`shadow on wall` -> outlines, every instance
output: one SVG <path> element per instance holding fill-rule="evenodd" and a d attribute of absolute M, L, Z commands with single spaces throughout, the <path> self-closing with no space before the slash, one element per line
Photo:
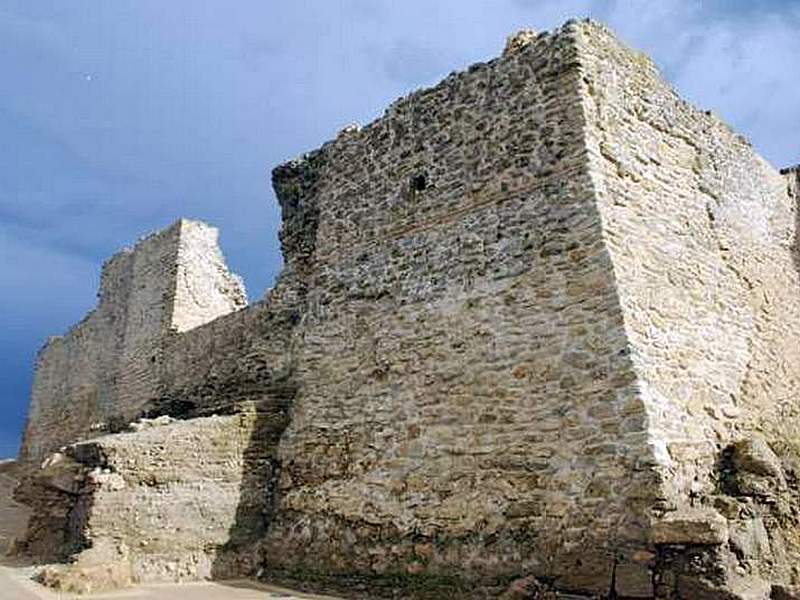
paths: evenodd
<path fill-rule="evenodd" d="M 262 559 L 260 546 L 274 520 L 277 507 L 281 465 L 278 453 L 280 440 L 290 421 L 292 407 L 297 391 L 292 362 L 292 338 L 305 308 L 307 283 L 313 270 L 319 214 L 314 189 L 327 160 L 324 151 L 314 151 L 295 161 L 276 167 L 272 174 L 272 184 L 281 207 L 283 225 L 280 232 L 280 241 L 285 265 L 283 274 L 265 301 L 268 306 L 255 334 L 257 342 L 248 356 L 248 364 L 238 371 L 237 393 L 253 399 L 256 418 L 249 443 L 244 453 L 238 504 L 234 522 L 229 531 L 229 540 L 219 551 L 212 566 L 212 578 L 217 580 L 241 577 L 258 577 Z M 273 348 L 281 348 L 287 362 L 273 371 L 269 353 L 259 358 L 259 349 L 265 344 Z"/>
<path fill-rule="evenodd" d="M 234 522 L 229 531 L 228 541 L 216 555 L 211 572 L 213 580 L 221 580 L 257 576 L 259 557 L 258 547 L 272 520 L 277 500 L 276 496 L 280 475 L 280 464 L 278 449 L 281 436 L 289 423 L 291 406 L 295 395 L 294 387 L 288 377 L 284 380 L 272 382 L 266 395 L 252 405 L 255 418 L 249 442 L 244 452 L 242 462 L 242 477 L 239 490 L 239 499 Z"/>

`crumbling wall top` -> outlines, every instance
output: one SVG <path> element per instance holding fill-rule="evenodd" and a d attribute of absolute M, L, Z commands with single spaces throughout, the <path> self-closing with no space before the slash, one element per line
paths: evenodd
<path fill-rule="evenodd" d="M 237 275 L 229 271 L 218 243 L 218 230 L 204 222 L 181 219 L 173 226 L 179 230 L 175 264 L 176 268 L 170 326 L 179 333 L 209 322 L 221 316 L 245 307 L 248 303 L 243 280 Z"/>
<path fill-rule="evenodd" d="M 797 182 L 800 178 L 800 164 L 781 169 L 780 172 L 783 175 L 791 182 Z"/>
<path fill-rule="evenodd" d="M 140 239 L 135 245 L 116 254 L 104 264 L 97 307 L 64 335 L 53 339 L 39 352 L 28 420 L 20 455 L 24 461 L 36 461 L 64 444 L 82 439 L 91 433 L 112 430 L 138 414 L 147 402 L 156 396 L 159 388 L 159 369 L 163 359 L 165 340 L 174 334 L 195 328 L 246 306 L 246 297 L 242 279 L 228 271 L 217 242 L 218 230 L 202 222 L 180 219 L 168 228 Z"/>
<path fill-rule="evenodd" d="M 800 164 L 780 170 L 781 174 L 785 176 L 788 182 L 790 196 L 791 195 L 797 199 L 800 197 Z"/>

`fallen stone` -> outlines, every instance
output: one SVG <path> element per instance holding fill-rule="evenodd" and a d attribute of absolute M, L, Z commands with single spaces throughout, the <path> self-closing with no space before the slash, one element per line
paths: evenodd
<path fill-rule="evenodd" d="M 752 438 L 739 441 L 733 444 L 733 464 L 737 472 L 747 472 L 752 474 L 778 478 L 783 476 L 780 460 L 763 438 Z"/>
<path fill-rule="evenodd" d="M 120 546 L 108 539 L 96 540 L 95 545 L 81 553 L 77 562 L 72 564 L 46 567 L 40 572 L 37 578 L 43 585 L 68 593 L 85 594 L 128 587 L 133 584 L 133 576 L 130 562 L 127 558 L 127 552 L 124 546 Z"/>
<path fill-rule="evenodd" d="M 548 591 L 546 587 L 534 577 L 530 576 L 513 581 L 504 593 L 500 596 L 500 600 L 527 600 L 532 598 L 541 599 L 557 598 L 554 592 Z"/>
<path fill-rule="evenodd" d="M 37 578 L 41 584 L 66 593 L 87 594 L 127 587 L 132 584 L 130 565 L 123 562 L 110 563 L 83 567 L 73 565 L 67 566 L 49 566 L 42 569 Z"/>
<path fill-rule="evenodd" d="M 137 432 L 149 428 L 165 426 L 171 424 L 174 420 L 173 418 L 167 415 L 163 415 L 153 419 L 143 418 L 129 424 L 128 427 L 128 431 L 133 432 Z"/>

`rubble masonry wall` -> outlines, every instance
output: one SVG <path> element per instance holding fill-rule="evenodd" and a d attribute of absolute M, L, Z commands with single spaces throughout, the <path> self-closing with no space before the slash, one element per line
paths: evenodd
<path fill-rule="evenodd" d="M 227 271 L 217 244 L 217 230 L 201 223 L 181 219 L 172 227 L 143 239 L 132 249 L 119 252 L 104 265 L 97 308 L 65 335 L 52 338 L 39 353 L 27 424 L 20 455 L 24 462 L 35 463 L 65 444 L 106 431 L 113 431 L 133 420 L 159 392 L 159 369 L 164 357 L 164 342 L 169 336 L 245 306 L 246 300 L 241 282 Z"/>

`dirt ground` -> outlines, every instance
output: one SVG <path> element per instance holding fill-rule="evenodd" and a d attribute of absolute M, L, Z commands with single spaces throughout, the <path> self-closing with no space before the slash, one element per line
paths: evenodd
<path fill-rule="evenodd" d="M 156 585 L 142 586 L 111 592 L 79 596 L 53 591 L 43 587 L 30 580 L 28 569 L 0 567 L 0 600 L 191 600 L 271 600 L 275 599 L 288 600 L 337 600 L 330 597 L 308 595 L 280 588 L 248 582 L 201 582 L 176 585 Z"/>

